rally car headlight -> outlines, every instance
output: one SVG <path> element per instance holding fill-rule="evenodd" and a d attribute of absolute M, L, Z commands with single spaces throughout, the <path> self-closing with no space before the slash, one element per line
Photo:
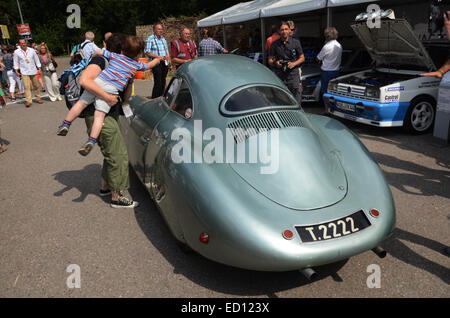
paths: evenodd
<path fill-rule="evenodd" d="M 366 90 L 366 96 L 372 98 L 379 98 L 380 96 L 380 90 L 377 88 L 367 87 Z"/>
<path fill-rule="evenodd" d="M 328 86 L 327 91 L 335 91 L 337 90 L 337 86 L 338 86 L 337 82 L 329 82 Z"/>

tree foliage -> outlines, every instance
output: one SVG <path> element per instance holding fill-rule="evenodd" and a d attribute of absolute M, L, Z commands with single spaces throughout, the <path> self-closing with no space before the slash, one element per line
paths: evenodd
<path fill-rule="evenodd" d="M 160 19 L 171 16 L 185 16 L 196 15 L 202 12 L 208 15 L 218 12 L 241 1 L 238 0 L 226 0 L 218 2 L 209 0 L 95 0 L 19 0 L 24 21 L 30 25 L 33 39 L 36 43 L 46 42 L 54 55 L 67 54 L 72 45 L 79 43 L 81 37 L 88 29 L 95 33 L 98 45 L 104 33 L 109 31 L 127 34 L 135 34 L 135 26 L 152 24 Z M 0 5 L 0 24 L 7 25 L 11 38 L 9 43 L 16 43 L 19 37 L 16 26 L 21 23 L 16 0 L 1 0 Z M 68 28 L 66 22 L 71 13 L 66 11 L 69 4 L 76 4 L 80 6 L 81 12 L 81 28 Z"/>

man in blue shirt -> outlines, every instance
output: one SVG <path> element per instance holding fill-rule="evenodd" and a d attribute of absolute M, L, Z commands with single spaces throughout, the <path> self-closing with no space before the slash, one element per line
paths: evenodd
<path fill-rule="evenodd" d="M 83 58 L 89 61 L 90 61 L 91 58 L 94 52 L 99 49 L 95 43 L 94 42 L 95 34 L 91 31 L 89 31 L 85 33 L 85 41 L 80 45 L 80 49 L 81 49 L 83 54 Z"/>
<path fill-rule="evenodd" d="M 225 53 L 228 53 L 228 50 L 224 49 L 220 43 L 216 41 L 209 35 L 209 31 L 207 29 L 203 29 L 202 32 L 202 40 L 199 44 L 199 56 L 205 56 Z"/>
<path fill-rule="evenodd" d="M 145 55 L 151 60 L 158 58 L 162 60 L 160 64 L 153 68 L 152 70 L 154 77 L 154 85 L 151 98 L 156 98 L 162 96 L 164 92 L 166 85 L 166 77 L 171 63 L 170 56 L 170 52 L 168 48 L 167 42 L 163 35 L 163 27 L 161 23 L 156 23 L 153 28 L 154 34 L 148 37 L 146 42 Z"/>

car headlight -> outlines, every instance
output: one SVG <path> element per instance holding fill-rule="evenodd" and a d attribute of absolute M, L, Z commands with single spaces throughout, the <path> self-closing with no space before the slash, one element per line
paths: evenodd
<path fill-rule="evenodd" d="M 332 82 L 330 81 L 328 85 L 327 91 L 335 91 L 337 90 L 337 86 L 338 86 L 337 82 Z"/>
<path fill-rule="evenodd" d="M 380 90 L 378 88 L 368 87 L 366 89 L 366 93 L 365 93 L 367 97 L 374 98 L 379 98 L 380 96 Z"/>

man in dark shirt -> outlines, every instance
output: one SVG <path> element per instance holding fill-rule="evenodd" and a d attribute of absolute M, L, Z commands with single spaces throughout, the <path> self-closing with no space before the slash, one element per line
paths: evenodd
<path fill-rule="evenodd" d="M 295 97 L 299 104 L 301 103 L 301 97 L 302 89 L 299 74 L 299 67 L 305 60 L 302 48 L 300 42 L 290 36 L 291 31 L 289 25 L 284 21 L 280 23 L 279 32 L 281 37 L 273 43 L 270 48 L 269 61 L 269 65 L 273 67 L 275 73 L 284 83 Z"/>

